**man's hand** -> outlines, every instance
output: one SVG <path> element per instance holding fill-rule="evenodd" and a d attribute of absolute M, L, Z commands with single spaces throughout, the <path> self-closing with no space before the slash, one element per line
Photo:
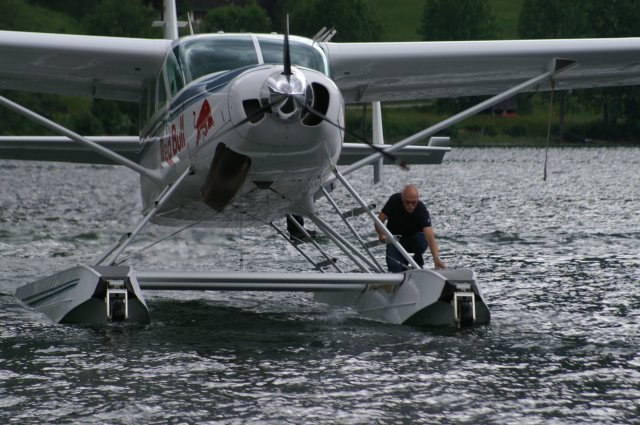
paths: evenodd
<path fill-rule="evenodd" d="M 439 269 L 446 269 L 446 265 L 445 264 L 439 257 L 435 257 L 434 260 L 434 266 L 436 270 Z"/>
<path fill-rule="evenodd" d="M 385 244 L 387 243 L 387 239 L 383 230 L 378 224 L 374 224 L 374 228 L 377 234 L 378 234 L 379 242 Z M 389 218 L 382 212 L 380 212 L 378 216 L 379 221 L 382 223 L 387 222 L 385 221 Z"/>

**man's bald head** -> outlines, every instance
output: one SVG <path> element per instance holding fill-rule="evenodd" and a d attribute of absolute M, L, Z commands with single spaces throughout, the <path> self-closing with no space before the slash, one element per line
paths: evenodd
<path fill-rule="evenodd" d="M 418 187 L 412 184 L 410 184 L 405 186 L 402 192 L 402 195 L 405 196 L 409 195 L 410 196 L 415 196 L 419 197 Z"/>
<path fill-rule="evenodd" d="M 418 205 L 419 199 L 419 193 L 417 187 L 414 185 L 406 185 L 401 193 L 401 195 L 403 206 L 407 213 L 412 213 Z"/>

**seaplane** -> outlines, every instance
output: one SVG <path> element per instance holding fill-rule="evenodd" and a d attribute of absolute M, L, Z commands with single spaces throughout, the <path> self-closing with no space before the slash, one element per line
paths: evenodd
<path fill-rule="evenodd" d="M 370 202 L 362 198 L 347 177 L 355 171 L 372 165 L 376 181 L 384 164 L 439 164 L 451 147 L 437 133 L 521 92 L 640 84 L 640 38 L 376 43 L 332 43 L 333 30 L 324 29 L 311 39 L 289 35 L 288 23 L 283 34 L 239 34 L 223 33 L 180 36 L 175 1 L 163 1 L 163 39 L 153 39 L 0 31 L 0 89 L 61 94 L 139 103 L 143 123 L 137 136 L 83 136 L 1 95 L 0 104 L 55 132 L 59 136 L 3 136 L 0 140 L 0 158 L 120 165 L 139 174 L 143 210 L 139 221 L 114 244 L 105 248 L 94 261 L 57 272 L 16 289 L 16 299 L 57 323 L 105 324 L 113 321 L 150 322 L 150 316 L 142 290 L 251 291 L 301 291 L 313 293 L 316 301 L 353 308 L 363 316 L 393 324 L 464 327 L 489 324 L 490 312 L 473 269 L 422 269 L 380 222 Z M 296 224 L 306 243 L 291 243 L 312 266 L 309 272 L 157 271 L 135 270 L 126 264 L 126 250 L 147 225 L 219 227 L 261 226 L 291 240 L 275 222 L 294 215 L 309 219 L 342 256 L 337 258 L 313 239 L 304 226 Z M 391 145 L 382 142 L 381 102 L 468 96 L 491 96 L 478 104 Z M 348 220 L 367 215 L 372 233 L 376 223 L 408 262 L 407 271 L 388 274 L 367 235 L 360 235 Z M 372 143 L 345 143 L 345 105 L 372 103 L 373 131 Z M 326 199 L 344 230 L 319 215 L 316 202 Z M 341 205 L 331 195 L 339 187 L 348 193 L 353 204 Z"/>

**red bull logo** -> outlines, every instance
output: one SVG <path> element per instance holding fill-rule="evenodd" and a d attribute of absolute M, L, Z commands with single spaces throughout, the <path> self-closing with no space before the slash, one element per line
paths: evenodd
<path fill-rule="evenodd" d="M 202 104 L 200 111 L 197 117 L 195 111 L 193 111 L 194 121 L 194 127 L 196 131 L 196 146 L 198 146 L 201 140 L 205 141 L 204 140 L 208 133 L 211 128 L 213 127 L 214 123 L 211 110 L 209 103 L 207 99 L 205 99 Z"/>
<path fill-rule="evenodd" d="M 175 121 L 171 126 L 171 137 L 161 138 L 160 143 L 160 151 L 161 161 L 171 164 L 173 164 L 176 156 L 186 148 L 186 144 L 184 130 L 184 116 L 180 115 L 178 122 L 178 127 L 176 127 Z"/>

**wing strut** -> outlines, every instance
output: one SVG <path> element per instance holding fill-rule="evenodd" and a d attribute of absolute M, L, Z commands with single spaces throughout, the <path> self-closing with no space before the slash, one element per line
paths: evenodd
<path fill-rule="evenodd" d="M 377 145 L 384 144 L 384 139 L 382 117 L 381 106 L 381 102 L 377 101 L 372 103 L 372 144 Z M 374 184 L 378 183 L 381 179 L 383 162 L 383 157 L 373 164 L 374 174 Z"/>
<path fill-rule="evenodd" d="M 10 100 L 3 96 L 0 96 L 0 103 L 9 109 L 14 111 L 37 123 L 42 125 L 59 134 L 67 137 L 108 158 L 117 164 L 125 166 L 142 175 L 151 179 L 156 182 L 162 182 L 159 171 L 150 170 L 114 152 L 74 132 L 69 129 L 50 120 Z"/>
<path fill-rule="evenodd" d="M 461 121 L 482 111 L 519 93 L 525 91 L 558 74 L 572 67 L 576 62 L 572 60 L 555 58 L 548 63 L 545 72 L 514 87 L 484 101 L 474 106 L 409 137 L 367 157 L 341 170 L 342 175 L 346 175 L 363 167 L 373 163 L 385 155 L 390 155 L 399 150 L 409 145 L 414 144 L 427 138 Z M 336 175 L 326 180 L 325 185 L 330 184 L 338 178 Z"/>

